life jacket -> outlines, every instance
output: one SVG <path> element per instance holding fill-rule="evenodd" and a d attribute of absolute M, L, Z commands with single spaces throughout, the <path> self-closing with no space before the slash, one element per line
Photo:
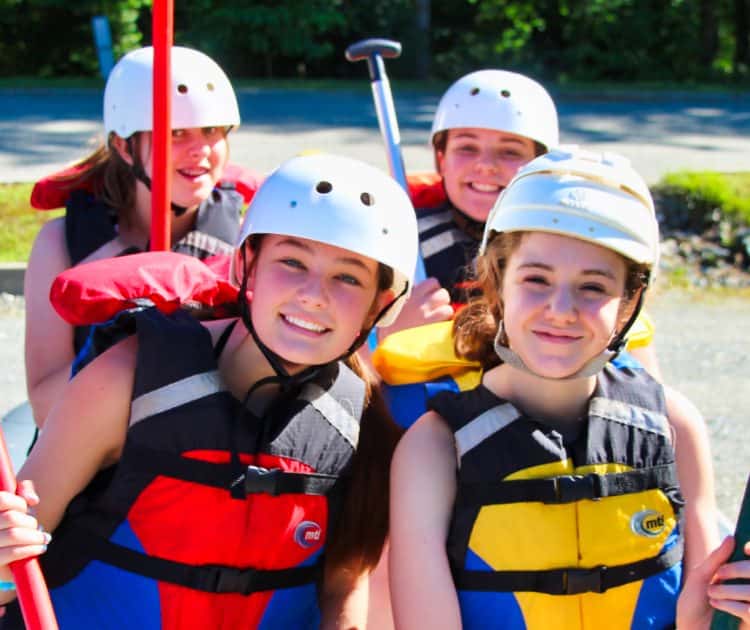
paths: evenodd
<path fill-rule="evenodd" d="M 442 287 L 448 290 L 455 310 L 467 302 L 472 288 L 473 263 L 478 251 L 481 235 L 472 235 L 460 227 L 456 220 L 458 212 L 447 202 L 440 206 L 417 210 L 417 219 L 421 254 L 423 259 L 427 276 L 436 278 Z"/>
<path fill-rule="evenodd" d="M 473 389 L 481 382 L 482 372 L 480 364 L 457 356 L 454 349 L 453 321 L 446 321 L 403 330 L 388 336 L 377 346 L 372 355 L 372 362 L 384 383 L 382 391 L 394 420 L 406 429 L 427 411 L 427 401 L 441 391 L 459 392 Z M 626 349 L 631 350 L 651 343 L 655 327 L 646 312 L 642 311 L 628 334 Z M 628 352 L 622 352 L 611 363 L 618 368 L 639 369 L 640 365 Z"/>
<path fill-rule="evenodd" d="M 139 343 L 129 427 L 119 464 L 99 475 L 70 505 L 41 562 L 61 628 L 136 628 L 140 630 L 200 628 L 318 628 L 319 622 L 317 585 L 327 536 L 337 517 L 336 502 L 356 448 L 365 395 L 363 382 L 340 362 L 325 368 L 293 396 L 286 397 L 259 418 L 245 411 L 226 389 L 217 371 L 217 359 L 208 331 L 183 311 L 167 317 L 154 308 L 131 314 Z"/>
<path fill-rule="evenodd" d="M 194 229 L 173 245 L 173 251 L 189 255 L 203 260 L 216 255 L 229 255 L 233 250 L 233 244 L 239 229 L 240 213 L 243 204 L 241 195 L 231 188 L 215 188 L 198 209 Z M 66 206 L 65 225 L 66 243 L 72 266 L 76 265 L 106 243 L 116 237 L 116 213 L 109 206 L 85 190 L 76 190 L 71 193 Z M 74 351 L 78 356 L 90 335 L 90 329 L 85 326 L 74 328 Z M 140 252 L 136 247 L 124 250 L 120 255 Z"/>
<path fill-rule="evenodd" d="M 596 388 L 578 436 L 567 436 L 525 415 L 481 385 L 470 392 L 438 394 L 429 405 L 446 420 L 454 434 L 458 462 L 456 495 L 447 543 L 447 552 L 457 589 L 464 628 L 543 629 L 607 628 L 611 630 L 673 627 L 682 571 L 682 540 L 679 524 L 683 503 L 679 488 L 662 387 L 642 370 L 617 369 L 608 365 L 598 376 Z"/>

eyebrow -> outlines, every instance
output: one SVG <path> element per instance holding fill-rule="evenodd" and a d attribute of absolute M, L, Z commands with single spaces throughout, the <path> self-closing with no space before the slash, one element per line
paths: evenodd
<path fill-rule="evenodd" d="M 592 268 L 594 269 L 584 269 L 581 273 L 581 275 L 586 275 L 601 276 L 616 280 L 615 274 L 608 270 L 604 269 Z M 518 266 L 518 270 L 522 269 L 533 268 L 542 269 L 546 271 L 553 272 L 554 268 L 546 263 L 538 262 L 527 262 L 529 263 L 524 263 Z"/>
<path fill-rule="evenodd" d="M 305 243 L 297 239 L 289 237 L 290 238 L 285 238 L 277 243 L 276 246 L 286 245 L 301 249 L 311 255 L 315 254 L 313 248 Z M 369 272 L 369 269 L 359 258 L 346 256 L 336 257 L 336 262 L 352 265 L 360 268 L 364 271 Z"/>
<path fill-rule="evenodd" d="M 465 139 L 478 140 L 479 134 L 472 132 L 460 132 L 462 133 L 457 133 L 451 136 L 454 139 Z M 511 136 L 503 137 L 497 144 L 512 144 L 525 145 L 522 139 Z"/>

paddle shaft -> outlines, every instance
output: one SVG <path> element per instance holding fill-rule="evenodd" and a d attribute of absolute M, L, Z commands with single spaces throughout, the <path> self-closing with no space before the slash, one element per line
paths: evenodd
<path fill-rule="evenodd" d="M 10 565 L 14 580 L 21 610 L 27 630 L 57 630 L 58 626 L 44 578 L 36 558 L 29 558 L 13 562 Z M 10 459 L 2 432 L 0 429 L 0 490 L 15 493 L 17 486 Z"/>

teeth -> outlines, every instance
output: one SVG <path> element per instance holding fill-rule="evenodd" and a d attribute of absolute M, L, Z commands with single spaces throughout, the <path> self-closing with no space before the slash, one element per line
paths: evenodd
<path fill-rule="evenodd" d="M 480 192 L 499 192 L 500 188 L 499 186 L 488 184 L 483 184 L 474 182 L 470 184 L 472 188 Z"/>
<path fill-rule="evenodd" d="M 320 333 L 326 331 L 325 327 L 323 327 L 308 321 L 291 316 L 285 315 L 285 320 L 294 325 L 307 330 Z"/>

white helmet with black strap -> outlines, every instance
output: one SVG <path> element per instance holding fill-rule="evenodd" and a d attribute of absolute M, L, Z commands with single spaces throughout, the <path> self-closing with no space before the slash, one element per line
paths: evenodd
<path fill-rule="evenodd" d="M 487 69 L 473 72 L 462 77 L 450 86 L 439 102 L 432 125 L 431 140 L 439 132 L 457 128 L 479 128 L 499 131 L 529 138 L 549 150 L 559 144 L 558 114 L 553 100 L 542 85 L 530 78 L 518 73 L 502 70 Z"/>
<path fill-rule="evenodd" d="M 564 146 L 537 158 L 520 170 L 499 197 L 488 217 L 479 253 L 483 254 L 492 238 L 499 233 L 541 231 L 573 237 L 610 249 L 635 262 L 644 265 L 649 271 L 648 283 L 653 279 L 659 260 L 659 230 L 652 197 L 643 179 L 632 167 L 628 159 L 617 154 L 586 151 L 576 146 Z M 640 310 L 643 294 L 641 290 L 638 303 L 630 319 L 601 355 L 595 358 L 570 378 L 594 375 L 623 348 L 626 334 Z M 527 369 L 518 355 L 498 341 L 502 331 L 502 325 L 495 344 L 496 352 L 505 363 Z"/>
<path fill-rule="evenodd" d="M 234 128 L 240 123 L 239 109 L 235 93 L 227 76 L 217 63 L 203 53 L 190 48 L 175 46 L 170 49 L 171 129 L 180 129 L 216 127 Z M 127 146 L 133 161 L 131 168 L 133 175 L 150 190 L 151 181 L 135 151 L 133 143 L 134 133 L 153 131 L 153 76 L 154 54 L 153 47 L 145 47 L 130 52 L 121 58 L 112 70 L 105 85 L 103 110 L 104 126 L 108 137 L 113 132 L 127 141 Z M 188 209 L 172 202 L 172 209 L 178 217 Z"/>
<path fill-rule="evenodd" d="M 393 272 L 392 288 L 396 298 L 376 316 L 374 326 L 388 326 L 394 321 L 411 292 L 418 251 L 418 233 L 415 213 L 409 197 L 395 180 L 377 168 L 357 160 L 328 154 L 314 154 L 291 158 L 266 178 L 252 200 L 241 228 L 229 277 L 242 288 L 247 279 L 247 271 L 244 259 L 246 240 L 253 235 L 274 234 L 307 239 L 341 248 L 372 259 L 390 268 Z M 269 349 L 256 337 L 247 307 L 244 292 L 240 290 L 240 299 L 245 323 L 278 374 L 279 366 Z M 368 331 L 364 330 L 345 355 L 351 354 L 366 338 Z"/>

